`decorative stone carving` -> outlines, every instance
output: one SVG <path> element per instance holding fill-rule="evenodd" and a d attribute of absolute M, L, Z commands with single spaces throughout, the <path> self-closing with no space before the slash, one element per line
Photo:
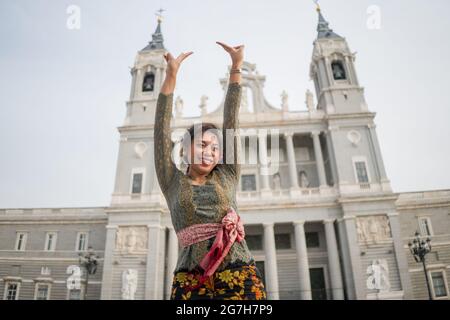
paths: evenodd
<path fill-rule="evenodd" d="M 273 180 L 273 186 L 274 190 L 278 190 L 281 189 L 280 175 L 281 174 L 277 173 L 275 175 L 274 173 Z"/>
<path fill-rule="evenodd" d="M 201 110 L 201 115 L 203 116 L 207 114 L 207 103 L 208 97 L 206 95 L 202 95 L 201 98 L 200 106 L 199 107 Z"/>
<path fill-rule="evenodd" d="M 139 142 L 135 144 L 134 150 L 138 158 L 141 159 L 143 158 L 143 154 L 144 155 L 148 148 L 146 143 L 142 142 Z"/>
<path fill-rule="evenodd" d="M 361 140 L 361 135 L 358 131 L 352 130 L 347 133 L 347 138 L 352 144 L 355 148 L 358 145 Z"/>
<path fill-rule="evenodd" d="M 391 233 L 389 221 L 387 216 L 371 216 L 367 217 L 358 217 L 356 220 L 358 239 L 358 241 L 368 243 L 372 243 L 374 244 L 391 239 Z"/>
<path fill-rule="evenodd" d="M 312 93 L 309 89 L 306 91 L 305 98 L 305 103 L 309 112 L 313 112 L 314 110 L 314 98 Z"/>
<path fill-rule="evenodd" d="M 306 188 L 310 187 L 310 182 L 305 171 L 303 171 L 303 170 L 299 172 L 300 187 L 302 188 Z"/>
<path fill-rule="evenodd" d="M 116 250 L 117 250 L 123 253 L 145 253 L 147 249 L 147 245 L 148 233 L 147 227 L 143 226 L 134 226 L 132 227 L 119 227 L 117 232 L 116 243 Z"/>
<path fill-rule="evenodd" d="M 184 104 L 184 102 L 181 98 L 180 96 L 177 96 L 175 103 L 175 113 L 176 111 L 175 117 L 177 118 L 181 118 L 182 116 Z"/>
<path fill-rule="evenodd" d="M 133 269 L 127 269 L 123 271 L 122 276 L 122 286 L 121 290 L 122 294 L 122 299 L 125 300 L 135 300 L 135 295 L 137 287 L 138 278 L 138 274 L 137 270 Z"/>
<path fill-rule="evenodd" d="M 283 90 L 280 96 L 281 96 L 282 104 L 281 102 L 282 110 L 284 111 L 288 111 L 289 108 L 288 103 L 288 97 L 289 97 L 287 92 L 284 90 Z"/>
<path fill-rule="evenodd" d="M 369 275 L 366 282 L 368 289 L 374 290 L 378 290 L 384 292 L 389 291 L 390 287 L 389 272 L 388 263 L 386 259 L 377 259 L 372 261 L 371 266 L 370 264 L 365 272 Z"/>

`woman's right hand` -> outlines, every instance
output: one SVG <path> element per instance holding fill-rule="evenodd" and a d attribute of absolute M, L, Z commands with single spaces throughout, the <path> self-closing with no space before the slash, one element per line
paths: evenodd
<path fill-rule="evenodd" d="M 172 76 L 176 77 L 177 74 L 181 64 L 184 60 L 185 59 L 192 54 L 194 53 L 192 52 L 193 51 L 185 53 L 181 53 L 176 59 L 168 52 L 164 54 L 164 57 L 167 63 L 167 65 L 166 74 Z"/>

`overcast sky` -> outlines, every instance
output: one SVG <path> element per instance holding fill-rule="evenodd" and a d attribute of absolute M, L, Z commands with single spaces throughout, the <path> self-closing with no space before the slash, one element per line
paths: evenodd
<path fill-rule="evenodd" d="M 166 10 L 162 27 L 166 48 L 175 55 L 183 51 L 195 51 L 181 68 L 175 95 L 181 95 L 185 103 L 185 113 L 189 116 L 199 115 L 200 97 L 205 93 L 209 98 L 208 107 L 210 111 L 218 106 L 223 93 L 218 80 L 225 75 L 229 57 L 214 41 L 246 45 L 246 60 L 257 65 L 259 73 L 266 76 L 265 96 L 272 105 L 279 106 L 282 89 L 288 91 L 290 108 L 305 111 L 304 96 L 306 89 L 313 89 L 313 84 L 309 79 L 309 67 L 313 42 L 316 35 L 317 15 L 312 0 L 215 0 L 166 1 L 160 0 L 0 0 L 0 208 L 109 206 L 115 178 L 119 135 L 116 128 L 123 123 L 131 80 L 129 70 L 138 51 L 147 45 L 156 26 L 155 11 L 162 7 Z M 449 58 L 450 2 L 446 0 L 340 0 L 321 0 L 322 12 L 336 33 L 346 38 L 352 51 L 357 51 L 356 70 L 370 109 L 377 114 L 375 120 L 385 166 L 395 192 L 450 189 L 450 131 Z M 71 4 L 80 7 L 80 29 L 67 28 L 68 8 Z M 380 28 L 369 28 L 367 23 L 374 15 L 367 10 L 373 6 L 380 8 Z"/>

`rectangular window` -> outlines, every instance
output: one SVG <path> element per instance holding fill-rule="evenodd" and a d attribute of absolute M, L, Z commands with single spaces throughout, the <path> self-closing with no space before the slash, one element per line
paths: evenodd
<path fill-rule="evenodd" d="M 305 232 L 305 235 L 307 248 L 315 248 L 320 247 L 319 237 L 319 233 L 317 232 Z"/>
<path fill-rule="evenodd" d="M 79 232 L 77 236 L 76 251 L 85 251 L 87 250 L 87 246 L 88 236 L 87 232 Z"/>
<path fill-rule="evenodd" d="M 290 234 L 286 233 L 288 234 L 275 234 L 275 239 L 276 249 L 291 249 L 291 247 Z"/>
<path fill-rule="evenodd" d="M 37 283 L 36 286 L 35 296 L 35 300 L 48 300 L 49 298 L 49 284 L 47 284 Z"/>
<path fill-rule="evenodd" d="M 57 235 L 55 232 L 48 232 L 46 235 L 45 246 L 44 250 L 47 251 L 54 251 L 56 247 L 56 243 Z"/>
<path fill-rule="evenodd" d="M 142 185 L 143 177 L 143 173 L 135 173 L 133 174 L 132 189 L 132 193 L 134 194 L 138 194 L 142 192 Z"/>
<path fill-rule="evenodd" d="M 71 289 L 73 290 L 69 290 L 68 295 L 68 300 L 81 300 L 81 289 Z"/>
<path fill-rule="evenodd" d="M 312 300 L 327 300 L 327 296 L 325 280 L 324 269 L 322 268 L 311 268 L 310 271 L 310 279 L 312 296 Z"/>
<path fill-rule="evenodd" d="M 18 297 L 19 283 L 15 282 L 7 282 L 5 286 L 5 300 L 18 300 Z"/>
<path fill-rule="evenodd" d="M 243 175 L 241 176 L 242 186 L 242 191 L 256 191 L 256 179 L 255 175 L 251 174 L 252 175 Z"/>
<path fill-rule="evenodd" d="M 419 220 L 419 226 L 420 234 L 423 236 L 430 236 L 432 235 L 431 226 L 431 222 L 429 217 L 420 217 Z"/>
<path fill-rule="evenodd" d="M 367 172 L 366 163 L 363 161 L 357 161 L 356 163 L 355 161 L 355 165 L 357 176 L 358 182 L 361 183 L 368 183 L 369 181 Z"/>
<path fill-rule="evenodd" d="M 439 271 L 435 272 L 431 272 L 432 284 L 434 295 L 434 296 L 438 298 L 441 297 L 445 297 L 448 295 L 444 277 L 443 272 L 444 271 Z"/>
<path fill-rule="evenodd" d="M 246 235 L 245 238 L 245 240 L 249 249 L 252 250 L 263 250 L 262 241 L 262 235 Z"/>
<path fill-rule="evenodd" d="M 18 232 L 16 238 L 16 243 L 15 250 L 20 251 L 24 251 L 26 246 L 27 237 L 27 233 L 23 232 Z"/>

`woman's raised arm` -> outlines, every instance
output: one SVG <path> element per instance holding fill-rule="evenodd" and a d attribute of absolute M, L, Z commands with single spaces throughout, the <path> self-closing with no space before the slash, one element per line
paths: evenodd
<path fill-rule="evenodd" d="M 173 105 L 173 93 L 175 88 L 177 72 L 182 61 L 193 52 L 183 53 L 175 60 L 170 53 L 166 53 L 164 57 L 167 63 L 166 76 L 158 97 L 155 115 L 154 138 L 154 152 L 155 168 L 158 180 L 161 190 L 165 193 L 170 184 L 177 169 L 171 158 L 172 148 L 170 121 L 171 120 Z"/>
<path fill-rule="evenodd" d="M 235 176 L 235 180 L 238 181 L 240 176 L 240 161 L 239 156 L 240 138 L 238 130 L 239 130 L 239 109 L 240 105 L 242 88 L 241 87 L 241 74 L 240 69 L 243 63 L 243 53 L 244 45 L 232 47 L 220 42 L 216 42 L 220 45 L 229 53 L 232 60 L 232 65 L 227 93 L 224 104 L 223 129 L 223 137 L 224 141 L 223 146 L 223 163 L 225 164 L 225 168 L 231 168 L 231 173 Z"/>

